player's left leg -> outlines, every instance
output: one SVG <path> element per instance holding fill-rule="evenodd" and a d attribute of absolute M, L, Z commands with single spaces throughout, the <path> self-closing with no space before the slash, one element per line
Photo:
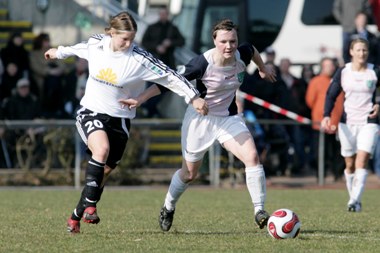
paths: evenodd
<path fill-rule="evenodd" d="M 244 163 L 245 167 L 246 177 L 246 184 L 252 200 L 254 207 L 255 216 L 255 220 L 257 224 L 261 229 L 265 227 L 269 218 L 269 214 L 264 210 L 264 206 L 266 197 L 266 181 L 264 169 L 260 163 L 256 147 L 253 138 L 249 132 L 241 132 L 241 133 L 223 143 L 223 146 L 240 160 Z"/>

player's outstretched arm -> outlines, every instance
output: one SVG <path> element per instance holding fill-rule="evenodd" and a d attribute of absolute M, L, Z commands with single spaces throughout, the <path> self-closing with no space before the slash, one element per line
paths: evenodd
<path fill-rule="evenodd" d="M 150 87 L 145 90 L 138 96 L 136 98 L 120 99 L 119 102 L 121 104 L 122 108 L 127 107 L 130 109 L 135 108 L 139 106 L 143 103 L 145 102 L 152 97 L 159 95 L 161 92 L 157 85 L 151 85 Z"/>
<path fill-rule="evenodd" d="M 271 66 L 267 65 L 265 65 L 259 53 L 255 47 L 253 47 L 254 49 L 254 53 L 252 59 L 254 63 L 255 63 L 259 70 L 259 74 L 261 78 L 265 79 L 271 82 L 275 82 L 276 80 L 276 73 L 275 69 Z"/>
<path fill-rule="evenodd" d="M 261 69 L 259 69 L 259 73 L 260 77 L 267 80 L 271 82 L 275 82 L 277 81 L 276 77 L 276 73 L 274 68 L 272 66 L 268 65 L 263 65 L 265 66 Z"/>
<path fill-rule="evenodd" d="M 45 59 L 54 59 L 58 58 L 56 56 L 57 49 L 56 48 L 52 48 L 48 50 L 47 50 L 44 55 Z"/>

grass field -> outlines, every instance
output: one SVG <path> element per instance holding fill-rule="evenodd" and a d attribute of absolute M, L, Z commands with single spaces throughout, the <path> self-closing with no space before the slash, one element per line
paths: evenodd
<path fill-rule="evenodd" d="M 254 224 L 253 211 L 248 193 L 245 189 L 189 188 L 177 206 L 177 211 L 172 229 L 167 233 L 161 232 L 156 219 L 167 188 L 106 188 L 101 201 L 98 206 L 98 212 L 102 220 L 98 225 L 82 224 L 81 233 L 76 235 L 69 235 L 66 231 L 66 221 L 78 199 L 80 192 L 75 190 L 26 188 L 0 190 L 0 252 L 164 252 L 308 252 L 380 252 L 379 221 L 380 200 L 378 191 L 369 189 L 364 192 L 363 213 L 350 213 L 346 212 L 347 192 L 343 189 L 325 190 L 287 189 L 268 189 L 266 209 L 271 212 L 279 208 L 289 208 L 297 213 L 302 223 L 300 236 L 296 239 L 278 240 L 272 239 L 265 230 L 258 229 Z"/>

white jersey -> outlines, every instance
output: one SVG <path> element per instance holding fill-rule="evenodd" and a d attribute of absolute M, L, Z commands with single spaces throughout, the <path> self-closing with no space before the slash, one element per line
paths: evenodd
<path fill-rule="evenodd" d="M 137 97 L 145 90 L 145 81 L 157 83 L 171 90 L 184 98 L 187 104 L 199 93 L 192 84 L 146 51 L 133 44 L 127 51 L 121 52 L 115 52 L 111 51 L 110 46 L 111 37 L 103 34 L 94 35 L 86 42 L 79 43 L 73 46 L 59 46 L 56 55 L 58 59 L 63 59 L 75 55 L 88 61 L 89 67 L 89 77 L 86 84 L 85 94 L 80 103 L 84 107 L 94 112 L 107 114 L 114 117 L 127 118 L 134 118 L 136 114 L 136 108 L 130 110 L 126 107 L 122 108 L 118 100 Z"/>
<path fill-rule="evenodd" d="M 209 107 L 208 115 L 219 116 L 227 116 L 236 115 L 238 112 L 236 102 L 236 92 L 243 82 L 247 65 L 249 64 L 255 52 L 253 46 L 248 43 L 244 43 L 239 46 L 235 54 L 236 62 L 233 66 L 219 66 L 215 65 L 212 56 L 214 49 L 211 49 L 200 55 L 194 58 L 185 66 L 184 77 L 191 81 L 196 79 L 196 86 L 207 103 Z"/>
<path fill-rule="evenodd" d="M 333 107 L 337 96 L 338 96 L 342 90 L 344 93 L 344 112 L 342 116 L 341 122 L 354 125 L 363 125 L 369 123 L 378 123 L 378 117 L 374 118 L 368 118 L 369 114 L 372 112 L 375 99 L 376 88 L 380 86 L 380 75 L 379 68 L 374 66 L 373 64 L 367 64 L 367 68 L 364 72 L 352 71 L 352 63 L 347 63 L 344 67 L 339 69 L 334 75 L 326 95 L 324 116 L 330 116 Z"/>

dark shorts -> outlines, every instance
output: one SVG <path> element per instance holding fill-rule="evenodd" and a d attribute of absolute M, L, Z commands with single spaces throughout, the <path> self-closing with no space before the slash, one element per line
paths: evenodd
<path fill-rule="evenodd" d="M 130 123 L 130 119 L 122 118 L 112 117 L 106 114 L 102 114 L 93 112 L 85 108 L 81 108 L 78 112 L 76 124 L 79 133 L 82 139 L 85 143 L 87 145 L 88 138 L 91 133 L 98 130 L 106 131 L 109 141 L 110 148 L 108 157 L 106 163 L 106 165 L 113 169 L 115 168 L 120 161 L 122 157 L 127 143 L 129 138 Z"/>

